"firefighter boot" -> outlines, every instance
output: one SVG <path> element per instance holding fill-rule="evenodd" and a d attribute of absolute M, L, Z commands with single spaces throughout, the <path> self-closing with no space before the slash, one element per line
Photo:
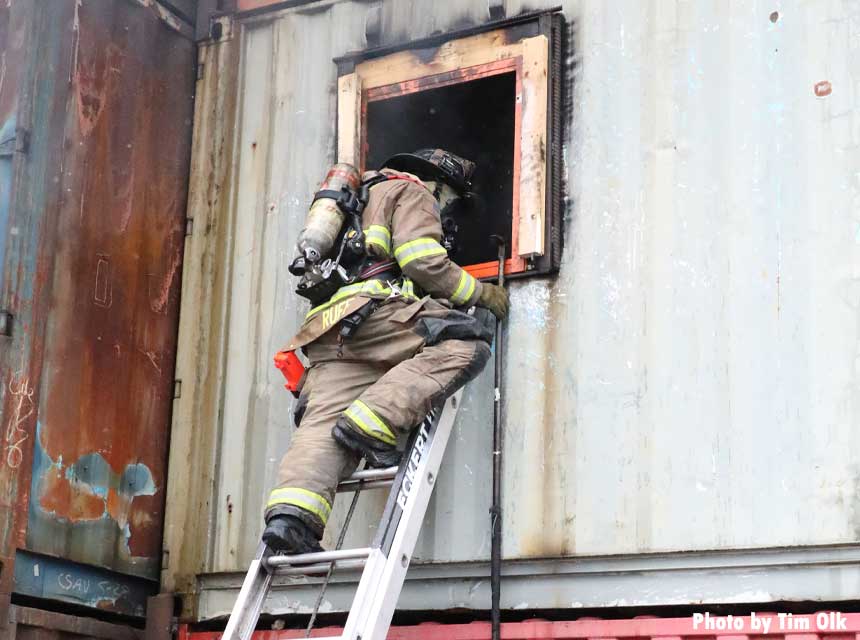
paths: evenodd
<path fill-rule="evenodd" d="M 290 555 L 323 551 L 318 538 L 307 524 L 295 516 L 281 514 L 269 518 L 261 538 L 274 552 Z"/>
<path fill-rule="evenodd" d="M 367 461 L 368 466 L 376 468 L 385 468 L 399 465 L 403 453 L 398 451 L 395 446 L 381 441 L 352 428 L 347 419 L 341 415 L 332 430 L 332 437 L 343 447 L 359 455 L 364 456 Z"/>

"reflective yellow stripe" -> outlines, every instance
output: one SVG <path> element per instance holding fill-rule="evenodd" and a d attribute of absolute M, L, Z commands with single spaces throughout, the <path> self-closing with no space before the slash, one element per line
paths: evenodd
<path fill-rule="evenodd" d="M 450 299 L 451 302 L 457 305 L 465 304 L 471 297 L 475 291 L 476 283 L 476 279 L 464 270 L 462 270 L 458 286 L 456 290 Z"/>
<path fill-rule="evenodd" d="M 372 437 L 392 445 L 396 443 L 396 438 L 394 434 L 386 424 L 364 403 L 360 400 L 355 400 L 347 409 L 344 413 L 350 419 L 366 433 Z"/>
<path fill-rule="evenodd" d="M 299 507 L 316 515 L 322 520 L 323 525 L 325 525 L 331 512 L 331 506 L 327 499 L 321 495 L 302 488 L 292 487 L 275 488 L 271 493 L 266 508 L 268 509 L 281 504 L 287 504 Z"/>
<path fill-rule="evenodd" d="M 341 288 L 326 302 L 312 309 L 307 313 L 306 318 L 307 319 L 328 308 L 332 305 L 348 297 L 364 293 L 373 294 L 390 294 L 391 289 L 378 280 L 369 280 L 369 281 L 347 285 Z"/>
<path fill-rule="evenodd" d="M 400 245 L 395 251 L 394 254 L 395 259 L 402 268 L 417 259 L 434 255 L 447 254 L 447 250 L 435 240 L 431 238 L 420 238 Z"/>
<path fill-rule="evenodd" d="M 380 280 L 369 280 L 367 281 L 344 286 L 337 290 L 328 301 L 310 310 L 305 316 L 305 320 L 309 319 L 313 316 L 328 309 L 333 305 L 345 299 L 360 294 L 391 296 L 393 290 Z M 403 297 L 416 300 L 418 299 L 414 292 L 414 287 L 411 280 L 404 278 L 403 283 L 400 288 L 400 292 Z M 340 320 L 340 313 L 336 319 Z"/>
<path fill-rule="evenodd" d="M 387 227 L 380 225 L 371 225 L 364 231 L 366 244 L 372 244 L 381 248 L 386 255 L 390 254 L 391 248 L 391 237 L 390 232 Z"/>

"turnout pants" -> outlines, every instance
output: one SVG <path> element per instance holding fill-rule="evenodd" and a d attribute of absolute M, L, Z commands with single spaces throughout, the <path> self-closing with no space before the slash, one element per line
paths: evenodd
<path fill-rule="evenodd" d="M 296 416 L 297 428 L 280 466 L 277 486 L 272 492 L 266 508 L 266 518 L 279 514 L 298 516 L 321 536 L 328 519 L 338 482 L 354 473 L 359 457 L 340 446 L 331 436 L 332 427 L 343 413 L 352 426 L 382 441 L 391 443 L 420 423 L 433 404 L 443 400 L 480 372 L 489 358 L 493 324 L 491 314 L 480 308 L 472 316 L 452 309 L 437 301 L 428 298 L 411 304 L 399 299 L 385 302 L 359 328 L 353 337 L 339 344 L 337 326 L 304 348 L 310 363 L 297 405 Z"/>

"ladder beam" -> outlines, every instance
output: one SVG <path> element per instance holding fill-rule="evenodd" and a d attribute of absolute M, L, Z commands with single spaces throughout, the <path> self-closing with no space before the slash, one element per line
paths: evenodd
<path fill-rule="evenodd" d="M 261 611 L 271 585 L 273 575 L 266 566 L 266 559 L 271 553 L 267 546 L 261 542 L 244 581 L 221 640 L 250 640 L 256 626 Z"/>
<path fill-rule="evenodd" d="M 283 566 L 291 566 L 312 564 L 359 558 L 365 559 L 371 554 L 371 548 L 358 548 L 356 549 L 347 549 L 331 551 L 326 551 L 292 555 L 273 555 L 268 558 L 266 562 L 267 566 L 271 569 Z"/>
<path fill-rule="evenodd" d="M 395 466 L 394 467 L 365 469 L 354 473 L 343 482 L 350 482 L 370 480 L 378 480 L 391 479 L 393 480 L 397 473 L 399 467 Z"/>
<path fill-rule="evenodd" d="M 343 631 L 342 640 L 385 640 L 403 584 L 453 425 L 462 393 L 462 388 L 448 399 L 440 414 L 431 415 L 419 426 L 412 446 L 408 449 L 390 496 L 385 515 L 373 549 L 361 578 Z"/>
<path fill-rule="evenodd" d="M 372 547 L 291 555 L 274 555 L 265 544 L 261 543 L 243 584 L 221 640 L 250 640 L 257 624 L 274 576 L 286 576 L 324 574 L 332 567 L 350 569 L 364 567 L 342 636 L 317 640 L 385 640 L 450 434 L 462 393 L 462 388 L 448 399 L 441 411 L 437 408 L 432 411 L 413 434 L 403 460 L 398 468 L 366 469 L 355 473 L 340 484 L 338 491 L 352 491 L 385 486 L 392 486 L 379 529 Z"/>
<path fill-rule="evenodd" d="M 391 487 L 393 483 L 393 479 L 389 479 L 385 480 L 354 481 L 346 481 L 339 484 L 337 490 L 338 493 L 343 493 L 356 491 L 360 489 L 362 490 L 384 488 Z"/>
<path fill-rule="evenodd" d="M 286 576 L 310 576 L 325 574 L 331 566 L 331 562 L 325 562 L 308 565 L 292 566 L 285 566 L 273 568 L 273 572 L 277 577 Z M 367 559 L 351 559 L 347 560 L 336 561 L 336 570 L 345 570 L 360 569 L 367 565 Z"/>

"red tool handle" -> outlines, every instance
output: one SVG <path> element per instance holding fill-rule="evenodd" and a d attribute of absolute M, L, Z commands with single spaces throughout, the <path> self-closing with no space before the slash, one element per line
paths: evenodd
<path fill-rule="evenodd" d="M 274 359 L 275 367 L 279 369 L 284 376 L 287 382 L 285 388 L 291 392 L 296 397 L 298 397 L 298 386 L 306 369 L 294 351 L 280 351 L 275 354 Z"/>

